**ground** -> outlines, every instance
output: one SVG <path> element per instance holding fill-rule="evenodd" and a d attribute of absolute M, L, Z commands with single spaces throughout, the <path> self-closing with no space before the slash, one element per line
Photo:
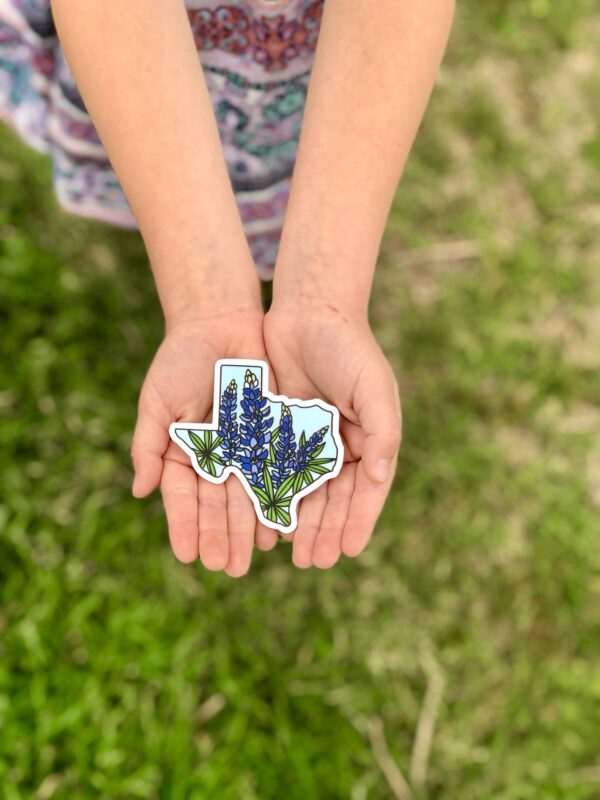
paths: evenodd
<path fill-rule="evenodd" d="M 592 2 L 466 0 L 460 5 L 449 53 L 386 229 L 372 302 L 372 323 L 398 374 L 403 396 L 405 437 L 395 485 L 368 551 L 328 572 L 293 569 L 288 544 L 254 557 L 251 574 L 239 582 L 173 561 L 158 496 L 139 503 L 130 498 L 129 448 L 138 389 L 161 332 L 161 319 L 138 235 L 67 216 L 55 207 L 47 159 L 28 151 L 5 128 L 0 131 L 0 743 L 0 796 L 7 799 L 91 798 L 402 800 L 590 800 L 600 795 L 598 629 L 598 525 L 600 506 L 600 316 L 599 75 L 595 70 L 600 17 Z"/>

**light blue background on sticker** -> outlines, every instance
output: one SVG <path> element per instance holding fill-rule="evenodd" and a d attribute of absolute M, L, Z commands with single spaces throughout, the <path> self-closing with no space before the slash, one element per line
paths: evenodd
<path fill-rule="evenodd" d="M 331 413 L 317 405 L 299 406 L 291 403 L 287 404 L 292 416 L 292 422 L 297 447 L 301 435 L 304 430 L 307 441 L 314 432 L 327 425 L 328 429 L 323 441 L 325 446 L 318 458 L 330 458 L 335 459 L 337 455 L 337 448 L 332 433 L 333 418 Z M 246 366 L 232 364 L 220 366 L 220 380 L 218 390 L 219 403 L 225 389 L 233 378 L 237 385 L 237 417 L 239 423 L 242 412 L 241 403 L 246 372 L 248 368 L 255 375 L 263 393 L 269 388 L 263 385 L 264 379 L 262 367 L 251 365 Z M 267 397 L 273 420 L 272 431 L 279 426 L 281 413 L 282 401 L 274 401 Z M 177 430 L 177 435 L 190 447 L 194 449 L 187 429 L 183 427 Z M 217 468 L 217 475 L 222 474 L 223 468 Z M 218 416 L 218 405 L 214 413 Z M 212 424 L 219 421 L 215 419 Z"/>
<path fill-rule="evenodd" d="M 331 433 L 332 419 L 332 414 L 326 410 L 316 405 L 308 407 L 296 406 L 291 403 L 287 405 L 292 415 L 293 427 L 297 445 L 303 430 L 307 440 L 311 435 L 324 426 L 328 426 L 328 431 L 324 439 L 325 446 L 318 458 L 336 458 L 337 450 Z M 220 370 L 221 376 L 219 390 L 219 399 L 232 379 L 235 379 L 238 390 L 238 421 L 242 412 L 241 403 L 246 370 L 249 369 L 257 378 L 263 394 L 269 388 L 263 385 L 263 371 L 261 367 L 257 366 L 222 365 Z M 271 430 L 279 426 L 282 402 L 268 399 L 274 421 Z"/>

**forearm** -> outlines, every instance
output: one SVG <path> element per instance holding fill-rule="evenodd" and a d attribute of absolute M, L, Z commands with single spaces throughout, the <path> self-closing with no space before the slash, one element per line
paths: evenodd
<path fill-rule="evenodd" d="M 326 0 L 308 94 L 293 181 L 278 258 L 273 297 L 280 302 L 300 296 L 323 297 L 333 303 L 361 313 L 366 310 L 371 283 L 384 226 L 398 182 L 428 100 L 449 34 L 453 10 L 453 0 L 352 0 Z"/>
<path fill-rule="evenodd" d="M 222 152 L 215 118 L 182 0 L 53 0 L 52 7 L 61 43 L 87 107 L 138 222 L 145 241 L 167 322 L 194 316 L 200 308 L 216 308 L 225 301 L 234 305 L 259 302 L 258 284 Z"/>

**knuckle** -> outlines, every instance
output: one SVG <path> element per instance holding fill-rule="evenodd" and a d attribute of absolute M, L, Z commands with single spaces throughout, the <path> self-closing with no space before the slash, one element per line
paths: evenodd
<path fill-rule="evenodd" d="M 190 498 L 196 499 L 196 493 L 191 488 L 184 486 L 173 486 L 162 490 L 163 498 L 167 499 L 172 498 L 181 498 L 185 499 Z"/>
<path fill-rule="evenodd" d="M 201 535 L 212 540 L 217 540 L 224 539 L 226 535 L 226 531 L 225 528 L 217 525 L 201 525 Z"/>
<path fill-rule="evenodd" d="M 200 499 L 200 508 L 221 512 L 226 509 L 224 498 L 216 497 L 211 494 L 204 495 Z"/>
<path fill-rule="evenodd" d="M 316 537 L 320 529 L 320 525 L 316 523 L 299 523 L 296 535 L 300 537 L 307 537 L 311 538 Z"/>
<path fill-rule="evenodd" d="M 252 506 L 251 508 L 250 501 L 246 498 L 234 498 L 227 498 L 227 505 L 228 511 L 238 513 L 252 511 Z"/>

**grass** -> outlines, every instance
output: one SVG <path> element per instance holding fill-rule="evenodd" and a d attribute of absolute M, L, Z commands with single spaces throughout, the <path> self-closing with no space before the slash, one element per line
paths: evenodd
<path fill-rule="evenodd" d="M 364 556 L 327 572 L 293 570 L 285 542 L 270 554 L 255 553 L 251 575 L 239 582 L 174 562 L 168 547 L 159 499 L 131 500 L 128 451 L 139 385 L 161 334 L 161 318 L 138 235 L 66 216 L 54 205 L 49 164 L 0 130 L 0 528 L 0 796 L 6 800 L 64 798 L 340 799 L 591 800 L 600 794 L 597 541 L 600 500 L 600 282 L 598 278 L 598 78 L 593 69 L 600 18 L 586 0 L 561 5 L 541 0 L 461 4 L 448 58 L 387 226 L 372 304 L 373 325 L 400 378 L 407 428 L 397 480 L 373 541 Z"/>

